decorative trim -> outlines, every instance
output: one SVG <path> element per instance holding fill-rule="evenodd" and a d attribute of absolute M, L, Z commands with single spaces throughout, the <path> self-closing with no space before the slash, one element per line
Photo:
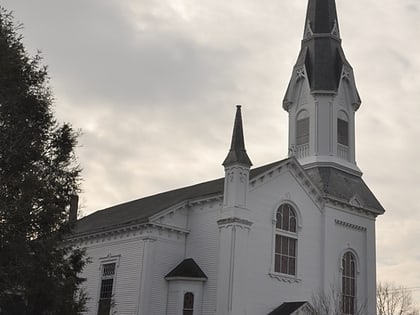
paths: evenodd
<path fill-rule="evenodd" d="M 347 209 L 351 211 L 366 215 L 366 216 L 375 218 L 376 217 L 383 213 L 381 213 L 374 209 L 367 207 L 359 207 L 351 204 L 347 201 L 337 199 L 330 196 L 325 196 L 325 198 L 326 202 L 334 206 L 339 206 L 343 209 Z"/>
<path fill-rule="evenodd" d="M 232 225 L 236 225 L 241 226 L 245 228 L 250 228 L 253 223 L 252 222 L 245 219 L 241 219 L 236 217 L 230 217 L 232 218 L 221 219 L 217 221 L 219 228 L 224 227 L 226 227 Z"/>
<path fill-rule="evenodd" d="M 335 223 L 344 227 L 352 229 L 359 231 L 365 231 L 368 229 L 365 227 L 361 226 L 354 224 L 353 224 L 343 221 L 336 219 L 335 218 Z"/>
<path fill-rule="evenodd" d="M 283 282 L 290 283 L 299 283 L 303 280 L 302 279 L 288 275 L 279 273 L 271 272 L 269 272 L 269 276 L 272 278 L 276 279 Z"/>
<path fill-rule="evenodd" d="M 91 241 L 95 240 L 96 243 L 101 242 L 112 239 L 116 240 L 118 235 L 121 239 L 125 233 L 126 237 L 132 235 L 139 235 L 150 236 L 153 232 L 152 230 L 154 229 L 158 231 L 167 231 L 170 233 L 175 233 L 179 235 L 183 234 L 184 235 L 189 233 L 190 231 L 185 229 L 153 222 L 146 222 L 148 223 L 135 224 L 113 229 L 91 233 L 92 234 L 87 233 L 80 235 L 69 236 L 66 241 L 73 244 L 79 242 Z"/>
<path fill-rule="evenodd" d="M 187 277 L 166 277 L 165 280 L 170 281 L 186 281 L 201 282 L 205 282 L 209 279 L 205 278 Z"/>
<path fill-rule="evenodd" d="M 305 68 L 303 67 L 296 69 L 296 81 L 298 81 L 302 79 L 305 79 L 306 77 L 306 75 Z"/>

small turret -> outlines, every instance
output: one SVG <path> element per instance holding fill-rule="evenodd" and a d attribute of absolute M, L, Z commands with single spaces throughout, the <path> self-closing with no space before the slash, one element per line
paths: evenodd
<path fill-rule="evenodd" d="M 245 147 L 242 122 L 241 110 L 241 106 L 237 105 L 235 120 L 233 130 L 231 145 L 229 152 L 223 163 L 225 170 L 224 206 L 225 210 L 230 209 L 233 213 L 237 211 L 233 209 L 240 209 L 245 208 L 249 181 L 249 171 L 252 163 L 246 151 Z"/>

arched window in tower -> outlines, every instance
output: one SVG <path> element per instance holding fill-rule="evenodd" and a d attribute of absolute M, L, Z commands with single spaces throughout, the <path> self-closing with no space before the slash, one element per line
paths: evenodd
<path fill-rule="evenodd" d="M 280 206 L 276 214 L 276 225 L 275 242 L 274 265 L 274 272 L 290 275 L 296 275 L 297 237 L 297 218 L 295 209 L 289 204 L 285 203 Z"/>
<path fill-rule="evenodd" d="M 337 127 L 337 142 L 342 145 L 347 146 L 349 145 L 349 127 L 348 118 L 347 114 L 343 111 L 338 112 Z"/>
<path fill-rule="evenodd" d="M 349 120 L 347 114 L 343 111 L 339 111 L 337 121 L 337 153 L 338 157 L 343 158 L 341 159 L 348 160 L 349 158 Z"/>
<path fill-rule="evenodd" d="M 355 257 L 353 253 L 348 251 L 343 255 L 342 260 L 342 315 L 354 315 L 356 306 L 356 261 Z"/>
<path fill-rule="evenodd" d="M 304 110 L 303 110 L 297 115 L 296 124 L 296 154 L 297 158 L 301 158 L 306 156 L 309 155 L 309 115 L 308 111 Z"/>
<path fill-rule="evenodd" d="M 194 309 L 194 295 L 192 292 L 188 292 L 184 294 L 183 309 L 183 315 L 193 315 Z"/>

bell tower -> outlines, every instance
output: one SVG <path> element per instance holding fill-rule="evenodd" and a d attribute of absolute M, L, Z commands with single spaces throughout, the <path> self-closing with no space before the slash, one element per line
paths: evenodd
<path fill-rule="evenodd" d="M 298 58 L 293 70 L 292 76 L 283 101 L 283 107 L 289 114 L 289 156 L 295 156 L 300 163 L 306 168 L 325 166 L 337 168 L 357 175 L 361 174 L 355 160 L 355 113 L 358 109 L 361 102 L 356 86 L 352 67 L 346 59 L 342 47 L 336 9 L 335 0 L 309 0 L 301 48 Z"/>

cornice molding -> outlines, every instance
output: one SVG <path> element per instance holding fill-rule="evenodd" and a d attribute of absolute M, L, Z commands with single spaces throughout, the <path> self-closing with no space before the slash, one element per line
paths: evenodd
<path fill-rule="evenodd" d="M 343 227 L 355 230 L 363 232 L 367 231 L 367 228 L 365 227 L 350 223 L 336 219 L 335 218 L 335 223 L 338 225 L 343 226 Z"/>

